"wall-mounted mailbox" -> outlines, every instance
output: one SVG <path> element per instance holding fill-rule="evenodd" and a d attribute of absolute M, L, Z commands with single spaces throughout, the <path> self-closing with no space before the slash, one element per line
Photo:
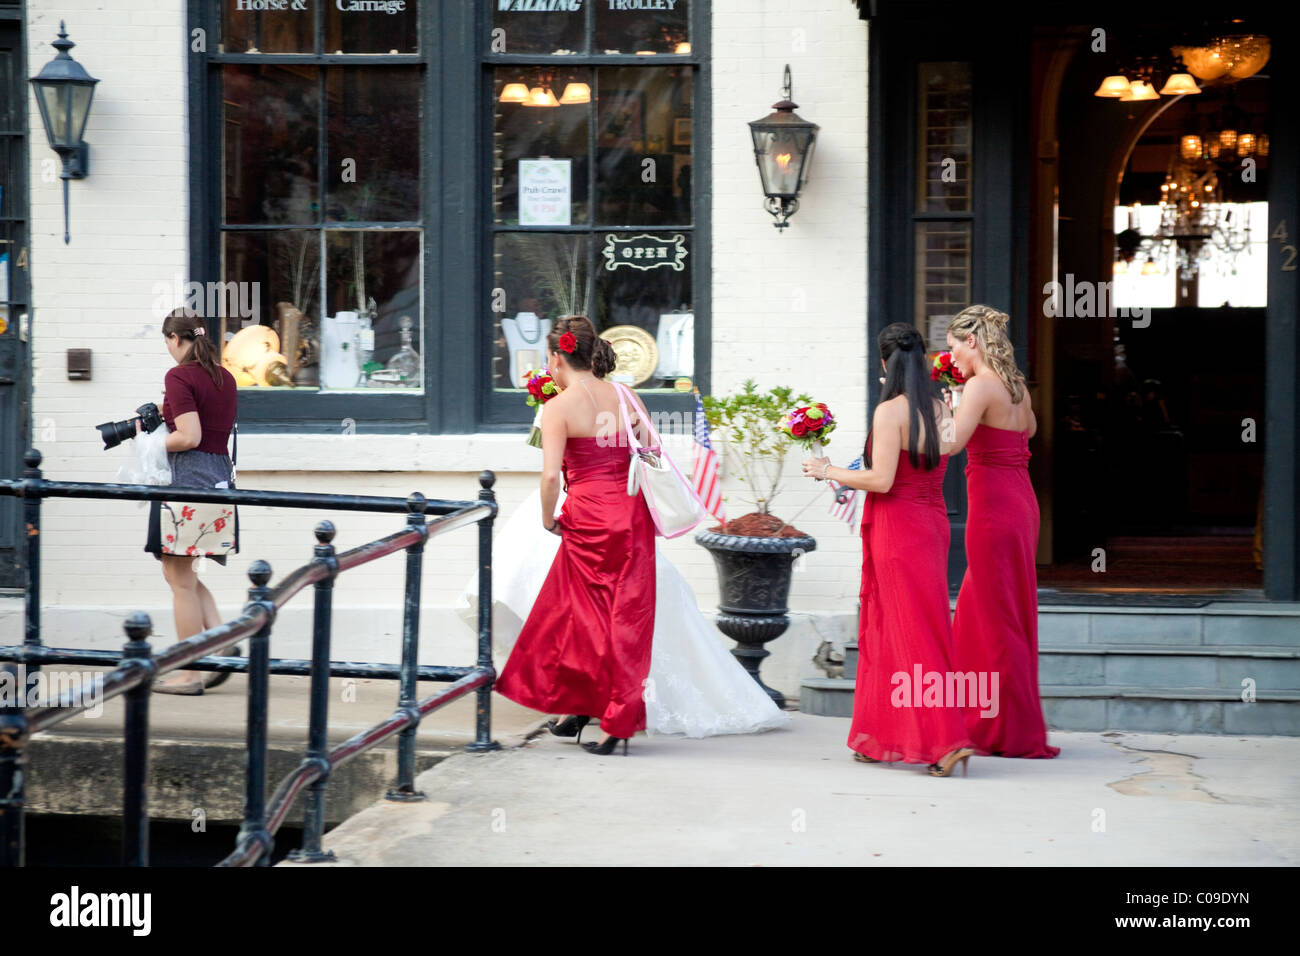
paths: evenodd
<path fill-rule="evenodd" d="M 69 380 L 92 380 L 92 350 L 87 348 L 73 348 L 67 350 L 67 375 Z"/>

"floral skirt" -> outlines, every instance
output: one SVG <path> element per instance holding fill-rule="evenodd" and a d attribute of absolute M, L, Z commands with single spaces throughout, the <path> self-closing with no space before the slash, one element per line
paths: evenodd
<path fill-rule="evenodd" d="M 238 551 L 238 517 L 235 505 L 178 501 L 151 502 L 147 541 L 144 549 L 161 559 L 161 555 L 184 555 L 208 557 L 224 565 L 228 554 Z M 233 489 L 231 461 L 227 455 L 192 450 L 168 455 L 173 477 L 172 488 L 214 488 L 224 482 Z"/>

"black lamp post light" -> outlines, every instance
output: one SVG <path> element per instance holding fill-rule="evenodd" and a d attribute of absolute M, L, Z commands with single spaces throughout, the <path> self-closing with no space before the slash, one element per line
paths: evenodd
<path fill-rule="evenodd" d="M 774 112 L 763 118 L 749 123 L 756 159 L 765 196 L 764 206 L 775 218 L 775 228 L 786 229 L 789 217 L 799 208 L 798 194 L 806 182 L 819 126 L 803 119 L 793 112 L 799 105 L 791 101 L 792 91 L 791 71 L 787 63 L 784 70 L 782 99 L 773 105 Z"/>
<path fill-rule="evenodd" d="M 61 20 L 59 38 L 52 44 L 59 54 L 43 67 L 39 74 L 31 78 L 49 145 L 61 157 L 65 213 L 65 244 L 70 242 L 68 223 L 68 180 L 85 178 L 88 170 L 88 145 L 81 139 L 88 117 L 95 86 L 99 81 L 91 76 L 67 53 L 75 44 L 68 39 L 65 27 Z"/>

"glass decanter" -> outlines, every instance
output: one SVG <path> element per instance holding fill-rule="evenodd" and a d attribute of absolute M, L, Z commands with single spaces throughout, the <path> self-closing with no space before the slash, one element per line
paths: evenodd
<path fill-rule="evenodd" d="M 386 363 L 386 369 L 399 373 L 405 386 L 418 386 L 421 366 L 420 354 L 412 348 L 413 334 L 412 330 L 413 322 L 409 316 L 403 316 L 400 320 L 400 348 Z"/>

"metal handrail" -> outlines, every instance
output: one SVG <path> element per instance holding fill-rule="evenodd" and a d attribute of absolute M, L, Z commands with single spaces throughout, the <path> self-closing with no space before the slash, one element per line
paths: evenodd
<path fill-rule="evenodd" d="M 28 542 L 25 637 L 22 646 L 0 647 L 0 660 L 35 666 L 66 662 L 119 664 L 106 676 L 96 705 L 118 696 L 126 696 L 123 863 L 127 865 L 148 865 L 148 820 L 145 811 L 149 696 L 156 678 L 179 668 L 248 673 L 247 762 L 244 817 L 235 849 L 220 865 L 267 865 L 276 832 L 299 794 L 307 789 L 303 846 L 291 856 L 305 862 L 333 859 L 319 847 L 324 825 L 324 788 L 334 767 L 399 734 L 397 783 L 386 795 L 393 800 L 423 799 L 414 787 L 414 735 L 423 716 L 472 691 L 478 694 L 475 740 L 465 749 L 478 753 L 499 749 L 490 732 L 490 691 L 496 675 L 491 660 L 491 532 L 497 509 L 492 471 L 481 472 L 477 501 L 429 500 L 416 493 L 407 499 L 232 489 L 200 489 L 45 481 L 40 475 L 40 452 L 30 450 L 22 479 L 0 479 L 0 494 L 23 498 Z M 249 505 L 407 513 L 407 528 L 338 554 L 333 547 L 334 525 L 326 520 L 316 525 L 313 560 L 291 571 L 272 589 L 270 564 L 259 560 L 249 566 L 249 600 L 238 617 L 200 632 L 154 656 L 148 641 L 152 626 L 147 614 L 136 612 L 125 623 L 128 640 L 120 657 L 104 651 L 46 647 L 41 643 L 39 614 L 40 506 L 45 497 L 216 502 Z M 479 580 L 478 653 L 473 667 L 418 665 L 418 621 L 423 549 L 428 539 L 471 524 L 478 524 Z M 401 666 L 333 661 L 329 658 L 333 580 L 338 574 L 402 550 L 407 553 Z M 18 710 L 0 711 L 0 865 L 22 865 L 25 746 L 30 737 L 90 708 L 79 687 L 35 709 L 21 709 L 26 687 Z M 312 679 L 308 753 L 302 763 L 279 784 L 267 808 L 264 794 L 270 673 L 308 674 Z M 401 679 L 398 708 L 389 718 L 332 749 L 327 748 L 328 679 L 334 675 Z M 311 660 L 271 660 L 268 646 L 277 611 L 311 584 L 315 591 Z M 422 700 L 415 699 L 418 680 L 451 681 L 450 686 Z M 247 659 L 209 656 L 245 639 L 251 641 Z"/>

